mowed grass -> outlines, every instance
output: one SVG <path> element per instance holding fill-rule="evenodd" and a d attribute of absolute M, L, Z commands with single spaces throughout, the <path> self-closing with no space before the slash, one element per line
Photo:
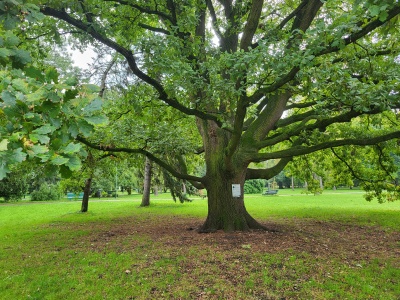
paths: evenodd
<path fill-rule="evenodd" d="M 382 204 L 364 201 L 361 191 L 326 191 L 319 196 L 301 194 L 300 191 L 280 190 L 277 196 L 246 195 L 247 210 L 261 222 L 283 226 L 287 232 L 280 234 L 199 234 L 186 228 L 201 224 L 207 213 L 207 200 L 194 199 L 191 203 L 174 203 L 167 193 L 152 198 L 150 208 L 140 208 L 140 195 L 124 196 L 117 199 L 90 199 L 88 214 L 79 213 L 80 201 L 64 201 L 39 203 L 27 202 L 0 204 L 0 299 L 400 299 L 400 201 Z M 350 235 L 360 231 L 360 243 L 355 244 L 357 252 L 345 247 L 345 242 L 335 248 L 335 243 L 346 235 L 347 229 Z M 314 230 L 311 225 L 320 222 L 327 227 L 326 235 Z M 367 244 L 369 234 L 383 238 L 376 241 L 377 245 Z M 393 242 L 385 242 L 385 237 L 395 237 Z M 299 228 L 307 232 L 291 233 Z M 286 239 L 293 241 L 285 246 Z M 298 237 L 301 243 L 295 244 Z"/>

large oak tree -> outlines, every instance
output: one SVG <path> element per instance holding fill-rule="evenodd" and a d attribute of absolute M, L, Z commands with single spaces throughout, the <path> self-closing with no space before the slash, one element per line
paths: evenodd
<path fill-rule="evenodd" d="M 45 31 L 50 27 L 70 32 L 77 43 L 103 44 L 124 60 L 135 80 L 126 89 L 132 91 L 146 89 L 158 104 L 157 111 L 175 112 L 176 118 L 184 118 L 197 128 L 200 143 L 196 150 L 204 159 L 207 173 L 201 177 L 189 174 L 184 166 L 174 167 L 149 140 L 133 148 L 130 144 L 93 140 L 78 135 L 80 141 L 94 148 L 106 151 L 136 153 L 145 155 L 175 176 L 207 189 L 208 201 L 208 215 L 202 231 L 227 230 L 243 230 L 262 227 L 246 210 L 242 191 L 245 179 L 270 178 L 277 174 L 296 157 L 327 149 L 340 149 L 346 145 L 362 146 L 375 145 L 400 137 L 400 132 L 397 121 L 397 110 L 400 106 L 399 91 L 399 26 L 400 2 L 391 0 L 326 0 L 265 1 L 261 0 L 108 0 L 42 1 L 36 0 L 41 12 L 47 16 L 41 25 Z M 374 126 L 365 121 L 376 116 L 392 121 L 391 126 Z M 264 161 L 274 161 L 266 168 L 250 167 Z M 233 194 L 233 185 L 241 188 L 238 195 Z M 176 153 L 177 161 L 182 163 L 181 153 Z M 365 124 L 361 131 L 359 124 Z"/>

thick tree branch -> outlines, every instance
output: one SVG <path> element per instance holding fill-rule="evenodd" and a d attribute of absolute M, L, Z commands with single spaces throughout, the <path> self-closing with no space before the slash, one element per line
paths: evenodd
<path fill-rule="evenodd" d="M 251 161 L 256 162 L 260 162 L 271 159 L 286 158 L 309 154 L 321 150 L 343 146 L 347 145 L 351 145 L 364 146 L 373 145 L 393 139 L 400 138 L 400 131 L 396 131 L 391 133 L 375 137 L 369 137 L 367 136 L 356 139 L 343 139 L 324 142 L 316 145 L 310 146 L 297 146 L 289 149 L 268 153 L 260 153 Z"/>
<path fill-rule="evenodd" d="M 255 32 L 258 26 L 262 10 L 263 2 L 265 1 L 261 0 L 253 0 L 251 8 L 249 13 L 248 16 L 246 24 L 244 28 L 242 37 L 240 45 L 240 49 L 247 51 L 250 46 Z"/>
<path fill-rule="evenodd" d="M 388 11 L 388 16 L 386 20 L 382 21 L 378 19 L 376 19 L 370 22 L 361 28 L 359 31 L 355 32 L 342 40 L 344 46 L 353 43 L 367 35 L 376 29 L 389 21 L 393 18 L 400 14 L 400 5 L 397 5 Z M 314 55 L 316 56 L 320 56 L 331 53 L 340 51 L 341 50 L 341 46 L 330 46 L 323 49 L 321 50 Z"/>
<path fill-rule="evenodd" d="M 306 112 L 298 114 L 295 114 L 283 119 L 281 119 L 276 123 L 276 127 L 279 128 L 281 128 L 292 124 L 300 121 L 304 123 L 308 122 L 310 120 L 314 119 L 318 119 L 320 116 L 315 113 L 315 111 L 311 110 Z"/>
<path fill-rule="evenodd" d="M 162 28 L 155 27 L 142 23 L 138 23 L 138 26 L 143 27 L 141 28 L 145 29 L 155 32 L 162 33 L 168 35 L 171 33 L 167 30 Z"/>
<path fill-rule="evenodd" d="M 255 92 L 252 96 L 248 97 L 249 101 L 250 104 L 256 103 L 266 95 L 266 94 L 271 93 L 277 90 L 282 87 L 286 84 L 294 79 L 296 75 L 300 70 L 300 67 L 296 66 L 295 66 L 286 74 L 278 78 L 274 83 L 269 86 L 265 88 L 261 88 Z"/>
<path fill-rule="evenodd" d="M 279 29 L 283 29 L 288 22 L 297 15 L 299 11 L 305 7 L 305 5 L 310 1 L 308 0 L 303 0 L 295 10 L 282 20 L 278 27 Z"/>
<path fill-rule="evenodd" d="M 283 141 L 288 140 L 298 135 L 303 131 L 310 132 L 317 129 L 321 132 L 325 132 L 326 128 L 330 125 L 338 123 L 343 123 L 350 122 L 354 118 L 362 115 L 367 113 L 358 112 L 353 110 L 349 111 L 336 116 L 324 117 L 311 115 L 304 118 L 298 126 L 292 130 L 284 131 L 280 133 L 266 139 L 257 144 L 257 149 L 261 149 L 268 146 L 271 146 Z M 376 109 L 371 111 L 367 114 L 375 114 L 381 112 L 381 110 Z M 311 124 L 306 124 L 312 119 L 316 119 L 317 121 Z"/>
<path fill-rule="evenodd" d="M 211 17 L 212 24 L 214 31 L 219 39 L 221 40 L 222 38 L 222 34 L 219 29 L 218 24 L 218 22 L 215 10 L 211 0 L 207 0 L 206 2 L 207 6 L 208 9 Z"/>
<path fill-rule="evenodd" d="M 316 15 L 323 4 L 320 0 L 305 0 L 299 7 L 295 14 L 296 16 L 291 29 L 292 32 L 300 31 L 301 32 L 305 32 L 310 26 Z M 253 94 L 249 99 L 249 103 L 255 103 L 260 100 L 263 96 L 267 94 L 275 91 L 282 87 L 289 82 L 292 81 L 300 70 L 300 66 L 293 66 L 289 72 L 276 80 L 275 82 L 268 87 L 260 89 Z M 291 49 L 301 40 L 302 34 L 298 33 L 291 37 L 287 42 L 287 49 Z"/>
<path fill-rule="evenodd" d="M 343 39 L 342 38 L 343 45 L 342 47 L 351 44 L 364 37 L 396 16 L 400 14 L 400 4 L 388 11 L 388 16 L 385 21 L 381 21 L 378 19 L 376 19 L 367 24 L 358 31 Z M 250 103 L 255 103 L 260 100 L 263 96 L 267 94 L 275 91 L 294 79 L 297 74 L 300 70 L 300 66 L 294 66 L 288 73 L 279 78 L 272 84 L 268 87 L 262 88 L 257 91 L 250 97 L 249 96 Z M 316 57 L 335 52 L 339 52 L 342 48 L 339 46 L 329 46 L 315 53 L 314 56 Z M 306 24 L 302 24 L 302 28 L 305 28 Z M 308 22 L 311 22 L 312 20 L 308 18 Z"/>
<path fill-rule="evenodd" d="M 292 95 L 292 91 L 285 91 L 281 93 L 271 96 L 266 103 L 267 103 L 261 112 L 258 117 L 248 128 L 245 133 L 246 138 L 250 138 L 256 143 L 262 141 L 268 133 L 268 132 L 274 128 L 277 121 L 281 118 L 285 108 L 287 102 Z"/>
<path fill-rule="evenodd" d="M 93 23 L 93 14 L 86 9 L 86 4 L 85 6 L 84 0 L 79 0 L 79 2 L 81 6 L 83 12 L 84 12 L 87 22 L 91 24 Z"/>
<path fill-rule="evenodd" d="M 79 20 L 74 18 L 64 11 L 57 10 L 49 7 L 42 7 L 40 11 L 46 15 L 51 16 L 64 21 L 84 31 L 95 39 L 113 49 L 125 57 L 131 70 L 138 78 L 152 86 L 159 94 L 159 99 L 161 100 L 170 106 L 188 115 L 193 115 L 205 120 L 214 120 L 217 124 L 222 125 L 216 116 L 205 113 L 196 109 L 192 109 L 185 106 L 180 103 L 175 99 L 171 99 L 166 92 L 163 87 L 158 81 L 141 71 L 137 65 L 136 60 L 131 50 L 124 47 L 99 33 L 90 25 L 86 24 Z"/>
<path fill-rule="evenodd" d="M 231 159 L 237 148 L 240 142 L 242 135 L 243 127 L 247 109 L 246 110 L 246 105 L 243 104 L 244 101 L 239 101 L 235 116 L 234 125 L 231 138 L 228 145 L 226 153 L 227 153 L 226 157 L 227 161 L 231 161 Z"/>
<path fill-rule="evenodd" d="M 298 48 L 304 34 L 310 26 L 312 22 L 316 16 L 319 10 L 323 6 L 323 2 L 320 0 L 306 0 L 304 6 L 296 12 L 294 20 L 291 29 L 292 35 L 289 40 L 287 46 L 288 49 L 294 48 L 295 46 Z"/>
<path fill-rule="evenodd" d="M 373 183 L 382 182 L 386 180 L 387 179 L 379 180 L 373 180 L 369 178 L 365 178 L 358 174 L 353 168 L 345 159 L 338 155 L 334 148 L 330 148 L 331 151 L 337 159 L 341 161 L 347 168 L 350 172 L 353 178 L 357 179 L 365 183 L 366 182 Z"/>
<path fill-rule="evenodd" d="M 298 109 L 307 108 L 317 104 L 316 100 L 311 102 L 306 102 L 292 103 L 288 104 L 285 109 L 287 110 L 294 109 Z"/>
<path fill-rule="evenodd" d="M 289 158 L 284 158 L 279 161 L 276 165 L 270 168 L 262 169 L 250 169 L 252 168 L 247 169 L 246 178 L 246 180 L 251 179 L 261 179 L 259 178 L 265 179 L 269 179 L 279 174 L 292 159 L 291 157 L 287 157 Z"/>
<path fill-rule="evenodd" d="M 160 166 L 166 170 L 172 175 L 177 178 L 184 179 L 192 182 L 204 183 L 204 178 L 199 177 L 181 173 L 174 168 L 170 165 L 165 162 L 166 161 L 157 157 L 151 153 L 143 149 L 138 148 L 134 149 L 130 148 L 122 148 L 114 147 L 99 145 L 92 143 L 83 137 L 79 135 L 76 139 L 80 142 L 93 149 L 109 152 L 116 153 L 122 153 L 139 154 L 143 155 L 147 157 L 152 161 L 156 163 Z"/>

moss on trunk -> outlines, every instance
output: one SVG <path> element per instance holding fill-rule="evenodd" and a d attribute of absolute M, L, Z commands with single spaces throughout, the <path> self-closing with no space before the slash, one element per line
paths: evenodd
<path fill-rule="evenodd" d="M 200 230 L 200 232 L 213 232 L 217 230 L 232 231 L 244 231 L 252 229 L 266 229 L 253 218 L 247 211 L 244 202 L 243 192 L 244 176 L 237 177 L 229 179 L 229 176 L 211 176 L 208 184 L 207 185 L 208 207 L 208 213 L 207 218 Z M 241 188 L 241 193 L 240 197 L 234 197 L 232 193 L 232 184 L 239 184 Z"/>

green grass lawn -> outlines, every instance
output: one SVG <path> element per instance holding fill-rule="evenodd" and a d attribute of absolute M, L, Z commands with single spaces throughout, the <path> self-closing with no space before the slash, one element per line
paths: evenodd
<path fill-rule="evenodd" d="M 232 233 L 199 234 L 186 228 L 199 224 L 205 219 L 207 211 L 206 201 L 196 198 L 190 203 L 174 203 L 167 193 L 152 198 L 152 207 L 140 208 L 140 195 L 122 196 L 116 199 L 90 199 L 88 214 L 79 213 L 80 201 L 34 202 L 25 201 L 0 205 L 0 299 L 400 299 L 400 201 L 381 204 L 365 201 L 360 191 L 341 190 L 327 191 L 318 196 L 302 194 L 298 191 L 280 190 L 277 196 L 246 195 L 247 210 L 262 223 L 274 224 L 283 229 L 281 233 Z"/>

